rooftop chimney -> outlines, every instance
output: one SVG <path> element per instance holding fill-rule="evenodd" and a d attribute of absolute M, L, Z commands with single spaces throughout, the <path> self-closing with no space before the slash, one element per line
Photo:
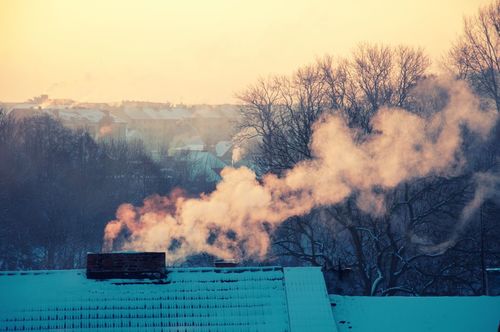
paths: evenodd
<path fill-rule="evenodd" d="M 152 279 L 157 279 L 165 276 L 165 252 L 124 252 L 122 253 L 87 253 L 87 268 L 86 273 L 88 279 L 143 279 L 147 278 Z"/>
<path fill-rule="evenodd" d="M 230 260 L 224 260 L 220 259 L 222 260 L 215 260 L 214 262 L 214 266 L 217 268 L 232 267 L 236 267 L 238 266 L 238 262 L 235 260 L 234 259 Z"/>

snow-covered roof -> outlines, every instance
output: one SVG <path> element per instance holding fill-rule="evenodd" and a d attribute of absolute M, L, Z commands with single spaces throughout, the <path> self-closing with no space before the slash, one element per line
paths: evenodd
<path fill-rule="evenodd" d="M 58 110 L 57 113 L 59 118 L 64 121 L 84 121 L 92 123 L 98 123 L 107 115 L 102 111 L 94 109 L 65 109 L 63 110 Z"/>
<path fill-rule="evenodd" d="M 221 180 L 220 171 L 228 165 L 209 151 L 198 151 L 194 150 L 182 151 L 180 149 L 179 153 L 185 153 L 184 159 L 189 162 L 189 172 L 192 179 L 203 177 L 206 181 L 211 182 L 217 182 Z"/>
<path fill-rule="evenodd" d="M 182 145 L 177 147 L 176 146 L 175 150 L 180 151 L 203 151 L 205 147 L 205 144 L 200 136 L 191 136 L 193 137 L 189 137 L 182 139 L 175 143 L 180 144 Z"/>
<path fill-rule="evenodd" d="M 477 297 L 468 296 L 464 297 L 373 297 L 330 295 L 332 310 L 338 331 L 361 332 L 381 332 L 394 331 L 417 332 L 439 332 L 448 331 L 459 332 L 482 331 L 496 331 L 500 322 L 500 297 L 489 297 L 485 296 Z"/>
<path fill-rule="evenodd" d="M 229 151 L 229 150 L 232 146 L 232 142 L 230 141 L 219 141 L 215 146 L 216 157 L 221 157 Z"/>
<path fill-rule="evenodd" d="M 237 106 L 233 105 L 216 105 L 218 106 L 210 105 L 204 106 L 200 104 L 197 108 L 195 106 L 194 117 L 207 118 L 233 118 L 239 116 L 239 110 Z"/>
<path fill-rule="evenodd" d="M 55 115 L 63 121 L 72 122 L 83 122 L 94 123 L 96 124 L 103 120 L 107 115 L 113 123 L 125 123 L 127 122 L 116 115 L 102 110 L 97 109 L 77 108 L 73 108 L 71 109 L 57 110 L 49 109 L 45 110 L 45 111 Z"/>
<path fill-rule="evenodd" d="M 169 268 L 166 278 L 157 280 L 131 279 L 88 280 L 82 270 L 13 272 L 0 272 L 0 330 L 40 329 L 44 330 L 61 329 L 96 330 L 200 331 L 336 331 L 322 274 L 319 268 L 241 267 L 237 268 Z"/>
<path fill-rule="evenodd" d="M 32 103 L 26 102 L 24 103 L 10 103 L 8 104 L 8 108 L 9 110 L 16 109 L 34 109 L 39 107 L 41 105 L 38 103 Z"/>
<path fill-rule="evenodd" d="M 141 120 L 178 120 L 192 117 L 192 114 L 189 110 L 181 108 L 155 109 L 148 107 L 125 107 L 123 110 L 126 115 L 132 119 Z"/>

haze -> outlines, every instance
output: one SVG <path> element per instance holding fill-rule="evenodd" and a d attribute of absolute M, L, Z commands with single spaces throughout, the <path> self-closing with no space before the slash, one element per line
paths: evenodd
<path fill-rule="evenodd" d="M 107 102 L 127 100 L 169 101 L 173 103 L 236 103 L 235 93 L 253 82 L 260 76 L 271 74 L 286 74 L 326 53 L 337 55 L 346 54 L 361 41 L 391 44 L 403 43 L 423 47 L 435 59 L 439 59 L 449 47 L 451 42 L 461 31 L 463 15 L 473 15 L 479 6 L 486 4 L 486 0 L 403 1 L 399 0 L 372 1 L 368 0 L 340 1 L 246 1 L 75 1 L 55 0 L 49 1 L 1 0 L 0 8 L 0 101 L 20 101 L 44 93 L 57 98 L 70 98 L 82 101 L 100 101 Z"/>

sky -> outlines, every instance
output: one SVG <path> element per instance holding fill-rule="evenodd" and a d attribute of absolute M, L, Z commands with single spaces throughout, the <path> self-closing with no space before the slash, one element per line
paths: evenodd
<path fill-rule="evenodd" d="M 0 0 L 0 101 L 21 101 L 44 93 L 54 98 L 69 98 L 81 101 L 111 102 L 125 100 L 146 100 L 150 101 L 193 104 L 206 103 L 213 104 L 238 102 L 235 95 L 260 77 L 275 74 L 288 74 L 324 55 L 346 56 L 361 42 L 385 43 L 391 45 L 404 44 L 423 47 L 435 62 L 443 56 L 462 29 L 463 16 L 474 14 L 480 6 L 487 4 L 487 0 L 307 0 L 300 1 L 282 0 L 198 0 L 131 1 L 123 0 Z"/>

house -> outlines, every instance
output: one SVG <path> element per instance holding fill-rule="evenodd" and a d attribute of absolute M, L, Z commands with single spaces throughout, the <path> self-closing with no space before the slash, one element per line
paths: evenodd
<path fill-rule="evenodd" d="M 277 266 L 237 267 L 233 261 L 216 262 L 215 267 L 178 268 L 165 267 L 165 253 L 124 253 L 88 254 L 86 270 L 0 272 L 0 331 L 98 330 L 103 331 L 321 331 L 377 332 L 398 331 L 412 332 L 473 331 L 496 331 L 500 321 L 500 296 L 463 297 L 379 297 L 328 295 L 320 268 L 312 267 L 281 267 Z"/>
<path fill-rule="evenodd" d="M 52 100 L 50 106 L 44 107 L 37 104 L 27 103 L 15 105 L 8 109 L 7 113 L 15 119 L 20 120 L 37 116 L 49 116 L 60 121 L 62 125 L 73 130 L 83 130 L 96 140 L 101 139 L 114 139 L 121 140 L 126 138 L 126 134 L 127 122 L 122 118 L 104 108 L 100 109 L 96 108 L 74 107 L 68 104 L 71 101 L 59 100 L 61 103 L 56 103 L 57 100 Z"/>
<path fill-rule="evenodd" d="M 190 127 L 187 120 L 192 117 L 192 113 L 188 110 L 184 108 L 172 107 L 166 104 L 139 102 L 123 102 L 121 106 L 114 112 L 127 121 L 127 131 L 134 131 L 134 138 L 140 138 L 148 149 L 156 153 L 167 145 L 172 139 L 176 132 L 189 131 Z"/>
<path fill-rule="evenodd" d="M 53 116 L 61 122 L 66 127 L 75 130 L 84 130 L 95 139 L 112 139 L 121 140 L 125 139 L 127 122 L 114 114 L 110 114 L 108 110 L 82 108 L 60 109 L 54 109 L 45 109 L 44 112 Z"/>
<path fill-rule="evenodd" d="M 167 268 L 155 266 L 156 257 L 140 262 L 150 254 L 140 253 L 121 253 L 121 258 L 113 260 L 113 254 L 101 254 L 89 264 L 87 270 L 0 272 L 0 331 L 27 330 L 56 330 L 155 331 L 336 331 L 323 277 L 320 268 L 286 268 L 274 266 L 252 267 L 230 267 Z"/>
<path fill-rule="evenodd" d="M 233 143 L 230 141 L 226 140 L 222 140 L 222 141 L 217 142 L 214 147 L 215 152 L 214 150 L 216 156 L 220 159 L 227 164 L 232 164 L 233 159 L 232 156 Z"/>
<path fill-rule="evenodd" d="M 174 155 L 178 163 L 184 163 L 188 176 L 191 181 L 197 181 L 201 183 L 209 183 L 214 185 L 221 180 L 221 170 L 228 166 L 228 165 L 211 153 L 207 151 L 187 150 L 180 150 Z"/>

